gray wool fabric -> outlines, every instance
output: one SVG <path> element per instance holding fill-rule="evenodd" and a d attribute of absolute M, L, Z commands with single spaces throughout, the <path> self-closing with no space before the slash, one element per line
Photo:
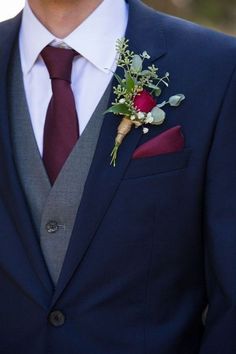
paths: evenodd
<path fill-rule="evenodd" d="M 39 238 L 40 243 L 43 255 L 53 282 L 55 285 L 57 283 L 67 250 L 86 180 L 94 154 L 103 119 L 103 114 L 107 107 L 111 89 L 111 83 L 108 87 L 85 129 L 64 165 L 53 186 L 51 186 L 39 152 L 32 127 L 24 89 L 23 78 L 21 68 L 19 51 L 18 46 L 13 54 L 11 69 L 9 76 L 9 97 L 11 130 L 14 152 L 15 161 L 19 176 Z"/>

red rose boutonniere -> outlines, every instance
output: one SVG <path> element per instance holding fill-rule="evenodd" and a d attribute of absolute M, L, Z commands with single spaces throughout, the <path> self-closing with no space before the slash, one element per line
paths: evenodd
<path fill-rule="evenodd" d="M 128 45 L 128 39 L 122 38 L 117 41 L 116 47 L 118 55 L 117 66 L 122 68 L 124 72 L 124 77 L 122 78 L 116 74 L 114 74 L 118 84 L 114 87 L 114 91 L 116 98 L 112 105 L 105 113 L 111 112 L 117 115 L 123 116 L 122 120 L 118 127 L 114 147 L 111 153 L 111 165 L 115 166 L 120 145 L 133 126 L 137 128 L 143 125 L 143 134 L 148 133 L 149 129 L 146 125 L 150 124 L 155 125 L 160 125 L 165 121 L 166 113 L 162 108 L 168 104 L 174 107 L 178 107 L 185 98 L 184 94 L 177 94 L 171 97 L 167 100 L 157 105 L 157 98 L 162 94 L 162 86 L 168 87 L 170 79 L 168 71 L 164 76 L 158 76 L 158 68 L 154 65 L 149 66 L 145 70 L 143 64 L 146 59 L 150 59 L 149 54 L 145 51 L 139 55 L 129 50 Z"/>

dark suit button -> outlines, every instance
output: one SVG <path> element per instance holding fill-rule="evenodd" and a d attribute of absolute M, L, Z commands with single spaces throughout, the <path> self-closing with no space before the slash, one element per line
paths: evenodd
<path fill-rule="evenodd" d="M 59 227 L 58 223 L 55 221 L 49 221 L 46 225 L 46 229 L 48 233 L 54 233 L 58 231 Z"/>
<path fill-rule="evenodd" d="M 56 327 L 60 327 L 64 325 L 65 321 L 65 315 L 59 310 L 54 310 L 56 311 L 52 311 L 49 315 L 49 322 L 52 326 Z"/>

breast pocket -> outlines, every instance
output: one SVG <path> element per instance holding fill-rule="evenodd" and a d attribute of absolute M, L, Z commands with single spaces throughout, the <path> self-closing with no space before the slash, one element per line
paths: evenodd
<path fill-rule="evenodd" d="M 189 162 L 192 150 L 190 149 L 185 149 L 179 152 L 165 154 L 152 157 L 143 158 L 137 159 L 132 159 L 129 164 L 125 174 L 124 179 L 130 179 L 150 176 L 162 173 L 183 169 L 187 167 Z"/>

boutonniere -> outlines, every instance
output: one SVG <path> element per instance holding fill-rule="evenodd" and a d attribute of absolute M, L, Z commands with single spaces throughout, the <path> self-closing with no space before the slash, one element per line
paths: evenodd
<path fill-rule="evenodd" d="M 143 133 L 145 134 L 149 132 L 148 124 L 159 125 L 163 123 L 166 117 L 163 107 L 168 104 L 176 108 L 186 97 L 182 94 L 177 94 L 158 104 L 156 99 L 162 94 L 162 87 L 169 87 L 170 76 L 167 71 L 164 76 L 159 76 L 158 69 L 155 65 L 148 66 L 145 70 L 143 64 L 146 59 L 150 59 L 149 54 L 145 51 L 139 55 L 129 50 L 128 39 L 123 38 L 117 40 L 116 48 L 118 56 L 117 62 L 117 66 L 123 69 L 124 76 L 121 77 L 115 73 L 113 73 L 118 83 L 114 88 L 115 100 L 112 105 L 105 113 L 111 112 L 115 114 L 123 117 L 118 127 L 114 147 L 111 153 L 111 164 L 115 167 L 119 148 L 127 134 L 130 132 L 132 127 L 143 127 Z"/>

